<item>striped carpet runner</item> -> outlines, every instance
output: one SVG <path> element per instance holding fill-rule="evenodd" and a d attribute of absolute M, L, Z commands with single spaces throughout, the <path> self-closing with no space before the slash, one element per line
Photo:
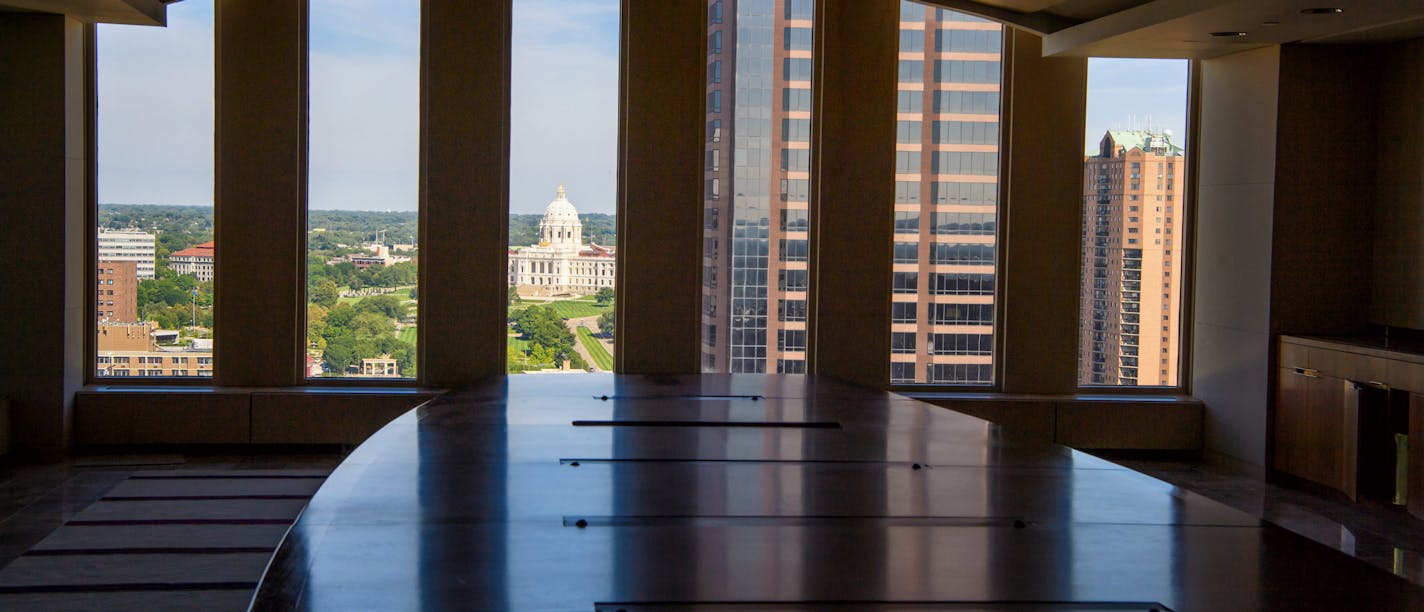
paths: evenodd
<path fill-rule="evenodd" d="M 245 610 L 268 559 L 281 538 L 328 474 L 328 470 L 157 470 L 136 472 L 0 571 L 0 610 Z"/>

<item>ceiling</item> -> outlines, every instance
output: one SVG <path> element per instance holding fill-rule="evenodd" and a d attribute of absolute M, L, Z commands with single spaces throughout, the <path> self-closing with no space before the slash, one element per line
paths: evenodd
<path fill-rule="evenodd" d="M 1051 56 L 1146 57 L 1205 59 L 1254 48 L 1287 43 L 1385 43 L 1424 37 L 1424 0 L 920 0 L 926 3 L 982 15 L 1045 35 L 1044 54 Z M 1310 14 L 1301 12 L 1313 8 L 1339 8 L 1340 13 Z M 1215 32 L 1242 34 L 1212 37 Z"/>
<path fill-rule="evenodd" d="M 53 13 L 64 14 L 84 22 L 161 26 L 166 25 L 166 5 L 182 0 L 0 0 L 0 11 L 15 11 Z"/>
<path fill-rule="evenodd" d="M 1050 56 L 1143 57 L 1204 59 L 1261 47 L 1294 42 L 1367 44 L 1392 42 L 1424 37 L 1424 0 L 919 0 L 927 4 L 978 14 L 1044 35 L 1044 54 Z M 0 9 L 63 13 L 86 22 L 165 25 L 167 5 L 180 0 L 0 0 Z M 1303 14 L 1305 9 L 1328 7 L 1343 9 L 1337 14 Z M 1240 32 L 1240 36 L 1212 37 L 1213 32 Z"/>

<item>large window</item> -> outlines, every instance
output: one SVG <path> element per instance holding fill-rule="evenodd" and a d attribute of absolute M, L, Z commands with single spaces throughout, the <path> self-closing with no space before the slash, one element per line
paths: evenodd
<path fill-rule="evenodd" d="M 309 0 L 310 154 L 307 243 L 307 328 L 305 366 L 308 377 L 415 378 L 417 371 L 418 232 L 419 0 L 344 2 L 336 0 Z"/>
<path fill-rule="evenodd" d="M 1187 60 L 1093 59 L 1089 61 L 1088 111 L 1083 170 L 1083 233 L 1078 384 L 1088 386 L 1175 386 L 1179 384 L 1185 249 L 1184 222 L 1187 218 L 1185 129 L 1189 69 Z"/>
<path fill-rule="evenodd" d="M 705 183 L 724 187 L 704 198 L 702 369 L 708 372 L 760 373 L 805 371 L 805 330 L 806 276 L 809 264 L 809 174 L 811 157 L 813 0 L 744 0 L 724 6 L 721 0 L 709 0 L 709 24 L 708 37 L 723 44 L 709 46 L 708 63 L 728 66 L 718 80 L 709 80 L 706 113 L 709 126 L 705 158 L 723 160 L 716 166 L 707 165 Z"/>
<path fill-rule="evenodd" d="M 619 2 L 615 0 L 516 0 L 513 5 L 513 47 L 510 186 L 507 363 L 510 374 L 564 371 L 612 372 L 617 333 L 614 310 L 617 237 L 615 219 Z M 720 50 L 734 43 L 709 40 L 708 85 L 729 81 L 731 65 Z M 718 154 L 707 156 L 706 197 L 720 199 L 728 184 L 714 176 L 728 162 Z M 722 139 L 722 124 L 708 121 L 707 138 Z M 708 224 L 716 227 L 724 221 L 708 216 Z M 714 106 L 730 102 L 716 95 Z"/>
<path fill-rule="evenodd" d="M 892 193 L 887 186 L 886 197 L 894 197 L 894 248 L 890 372 L 891 384 L 929 383 L 955 385 L 993 384 L 995 274 L 998 210 L 999 100 L 1001 25 L 905 0 L 901 4 L 899 78 L 897 87 L 896 180 Z"/>
<path fill-rule="evenodd" d="M 97 186 L 98 190 L 95 271 L 93 312 L 96 334 L 93 370 L 95 377 L 146 377 L 208 378 L 213 375 L 213 265 L 216 254 L 213 241 L 214 11 L 212 0 L 191 0 L 169 6 L 167 28 L 102 24 L 97 27 Z"/>

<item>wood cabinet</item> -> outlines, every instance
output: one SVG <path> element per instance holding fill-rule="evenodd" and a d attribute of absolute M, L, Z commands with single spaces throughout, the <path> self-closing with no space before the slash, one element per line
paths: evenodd
<path fill-rule="evenodd" d="M 1424 519 L 1424 354 L 1327 339 L 1281 336 L 1279 346 L 1272 429 L 1273 452 L 1271 457 L 1272 469 L 1335 489 L 1355 500 L 1360 493 L 1361 447 L 1361 397 L 1372 389 L 1411 391 L 1409 404 L 1408 507 L 1411 513 Z M 1372 461 L 1390 437 L 1375 436 L 1365 450 L 1375 452 Z"/>
<path fill-rule="evenodd" d="M 1324 375 L 1318 371 L 1306 368 L 1281 368 L 1279 377 L 1274 423 L 1275 429 L 1274 466 L 1277 470 L 1339 490 L 1352 499 L 1356 498 L 1356 478 L 1357 402 L 1352 401 L 1352 383 L 1344 379 Z"/>
<path fill-rule="evenodd" d="M 1409 457 L 1407 509 L 1414 516 L 1424 518 L 1424 395 L 1411 392 L 1409 420 Z"/>

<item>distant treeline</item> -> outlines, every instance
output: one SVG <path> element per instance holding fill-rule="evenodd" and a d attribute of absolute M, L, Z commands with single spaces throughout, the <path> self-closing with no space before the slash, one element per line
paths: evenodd
<path fill-rule="evenodd" d="M 613 246 L 617 244 L 616 216 L 598 213 L 589 213 L 578 215 L 583 224 L 583 243 L 591 242 L 606 246 Z M 509 246 L 526 246 L 538 243 L 538 224 L 543 214 L 510 214 Z"/>
<path fill-rule="evenodd" d="M 100 204 L 97 210 L 98 226 L 107 229 L 122 229 L 133 228 L 152 233 L 157 229 L 156 257 L 160 265 L 166 265 L 168 254 L 198 244 L 213 240 L 213 208 L 200 206 L 106 204 Z"/>
<path fill-rule="evenodd" d="M 212 207 L 144 204 L 100 204 L 98 208 L 98 223 L 100 227 L 119 229 L 133 227 L 151 232 L 158 229 L 160 258 L 165 258 L 168 253 L 213 239 L 213 211 Z M 415 243 L 418 230 L 418 218 L 414 211 L 389 212 L 371 211 L 312 210 L 308 215 L 310 228 L 324 228 L 328 240 L 356 245 L 374 238 L 376 231 L 385 230 L 385 243 Z M 584 241 L 613 247 L 617 242 L 615 216 L 601 213 L 580 214 Z M 537 245 L 540 214 L 510 214 L 509 246 Z"/>

